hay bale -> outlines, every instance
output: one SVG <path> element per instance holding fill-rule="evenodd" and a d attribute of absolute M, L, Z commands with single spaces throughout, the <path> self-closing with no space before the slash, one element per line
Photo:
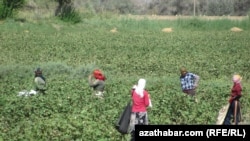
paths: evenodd
<path fill-rule="evenodd" d="M 237 27 L 234 27 L 230 29 L 232 32 L 239 32 L 243 31 L 243 30 Z"/>
<path fill-rule="evenodd" d="M 172 32 L 173 31 L 172 28 L 164 28 L 163 27 L 162 32 Z"/>
<path fill-rule="evenodd" d="M 110 32 L 115 33 L 117 32 L 117 28 L 112 28 L 114 29 L 110 30 Z"/>

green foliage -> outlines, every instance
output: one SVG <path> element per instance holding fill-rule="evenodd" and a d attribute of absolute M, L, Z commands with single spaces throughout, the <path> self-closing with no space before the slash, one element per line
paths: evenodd
<path fill-rule="evenodd" d="M 17 10 L 23 7 L 25 3 L 25 0 L 3 0 L 1 1 L 0 2 L 0 19 L 5 19 L 9 17 L 9 18 L 13 18 L 16 13 L 18 12 Z"/>
<path fill-rule="evenodd" d="M 220 16 L 225 15 L 230 15 L 234 13 L 234 1 L 232 0 L 217 0 L 219 1 L 214 1 L 209 3 L 208 8 L 208 10 L 207 14 L 210 15 L 216 15 Z"/>
<path fill-rule="evenodd" d="M 94 13 L 90 11 L 86 11 L 86 12 L 81 13 L 81 18 L 84 19 L 90 19 L 94 17 L 96 15 Z"/>
<path fill-rule="evenodd" d="M 89 0 L 87 1 L 82 1 L 77 3 L 82 5 L 77 6 L 80 8 L 87 9 L 95 13 L 99 14 L 104 12 L 108 12 L 122 14 L 126 14 L 145 15 L 149 15 L 153 14 L 158 15 L 194 15 L 194 10 L 196 15 L 205 15 L 218 16 L 222 15 L 241 16 L 246 16 L 250 6 L 250 2 L 247 0 L 146 0 L 142 1 L 138 0 L 118 0 L 120 1 L 114 0 Z"/>
<path fill-rule="evenodd" d="M 145 20 L 119 19 L 99 20 L 94 18 L 83 23 L 71 26 L 62 22 L 52 23 L 44 21 L 43 23 L 21 23 L 9 21 L 0 24 L 0 38 L 1 42 L 0 63 L 0 137 L 4 140 L 87 140 L 113 141 L 122 140 L 120 134 L 115 130 L 114 125 L 122 109 L 130 98 L 130 88 L 142 77 L 147 80 L 147 88 L 152 97 L 153 109 L 148 109 L 150 124 L 214 124 L 220 108 L 227 103 L 231 86 L 231 77 L 233 73 L 238 72 L 243 76 L 243 83 L 242 112 L 245 122 L 249 123 L 250 97 L 249 93 L 250 87 L 249 82 L 250 76 L 249 67 L 249 29 L 243 27 L 249 24 L 249 20 L 237 23 L 238 27 L 242 28 L 246 31 L 234 33 L 229 30 L 229 26 L 234 26 L 236 22 L 228 22 L 224 27 L 218 28 L 218 23 L 222 26 L 221 21 L 208 21 L 204 22 L 197 19 L 193 20 L 174 21 L 160 20 L 162 21 Z M 183 64 L 190 71 L 198 74 L 201 78 L 197 92 L 199 103 L 195 102 L 180 91 L 179 76 L 179 68 Z M 107 76 L 105 99 L 99 99 L 92 96 L 92 90 L 88 84 L 87 78 L 94 68 L 101 68 Z M 48 83 L 48 89 L 45 95 L 37 95 L 30 97 L 18 97 L 17 93 L 22 90 L 31 90 L 32 86 L 35 67 L 41 67 Z M 174 26 L 172 33 L 161 32 L 162 28 Z M 110 29 L 117 27 L 117 33 L 111 33 Z M 55 25 L 62 27 L 55 29 Z"/>
<path fill-rule="evenodd" d="M 66 4 L 68 5 L 64 5 L 61 10 L 62 10 L 62 11 L 59 16 L 59 17 L 62 21 L 74 23 L 78 23 L 81 22 L 81 17 L 79 12 L 75 10 L 75 9 L 72 4 Z"/>
<path fill-rule="evenodd" d="M 77 11 L 76 10 L 73 5 L 73 1 L 69 0 L 54 0 L 58 2 L 58 5 L 56 10 L 55 11 L 55 16 L 59 17 L 62 21 L 74 23 L 78 23 L 81 22 L 81 17 L 79 12 Z"/>

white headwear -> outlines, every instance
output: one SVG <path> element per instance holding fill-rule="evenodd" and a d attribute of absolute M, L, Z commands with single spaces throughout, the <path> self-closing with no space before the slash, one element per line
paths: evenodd
<path fill-rule="evenodd" d="M 142 79 L 139 79 L 137 86 L 135 89 L 136 94 L 140 95 L 140 97 L 143 97 L 144 96 L 143 92 L 146 85 L 146 80 L 141 78 Z"/>
<path fill-rule="evenodd" d="M 240 83 L 242 79 L 242 77 L 241 76 L 237 74 L 238 75 L 233 75 L 233 82 L 238 83 Z"/>

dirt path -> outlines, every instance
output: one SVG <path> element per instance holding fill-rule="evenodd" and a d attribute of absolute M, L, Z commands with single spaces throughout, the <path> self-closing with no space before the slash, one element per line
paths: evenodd
<path fill-rule="evenodd" d="M 193 17 L 195 16 L 167 16 L 153 15 L 129 15 L 125 16 L 120 16 L 123 17 L 124 17 L 136 19 L 143 19 L 160 20 L 176 20 L 181 18 L 184 19 L 188 19 L 195 18 Z M 196 16 L 194 17 L 197 18 L 198 18 L 206 20 L 213 20 L 224 19 L 237 20 L 241 20 L 249 18 L 248 16 Z"/>

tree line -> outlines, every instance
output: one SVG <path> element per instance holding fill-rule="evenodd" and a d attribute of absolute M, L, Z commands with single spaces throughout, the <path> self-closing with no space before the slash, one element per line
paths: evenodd
<path fill-rule="evenodd" d="M 199 15 L 216 16 L 228 15 L 233 16 L 244 16 L 249 15 L 250 11 L 250 0 L 53 0 L 46 3 L 47 4 L 52 3 L 56 3 L 57 5 L 54 10 L 55 14 L 54 15 L 62 20 L 76 23 L 82 20 L 78 9 L 84 9 L 84 11 L 89 11 L 86 13 L 96 14 L 100 14 L 108 12 L 118 14 L 125 14 L 148 15 L 182 15 L 195 16 Z M 14 17 L 18 11 L 24 7 L 28 1 L 37 1 L 35 0 L 0 0 L 0 20 L 3 19 Z"/>
<path fill-rule="evenodd" d="M 150 14 L 161 15 L 196 15 L 219 16 L 225 15 L 238 16 L 245 16 L 249 13 L 250 9 L 250 0 L 118 0 L 92 0 L 91 3 L 95 11 L 108 11 L 117 12 L 120 14 L 129 14 L 127 13 L 133 14 L 146 15 Z M 86 4 L 90 4 L 89 0 L 83 0 Z M 80 1 L 82 0 L 75 0 L 76 3 Z"/>

